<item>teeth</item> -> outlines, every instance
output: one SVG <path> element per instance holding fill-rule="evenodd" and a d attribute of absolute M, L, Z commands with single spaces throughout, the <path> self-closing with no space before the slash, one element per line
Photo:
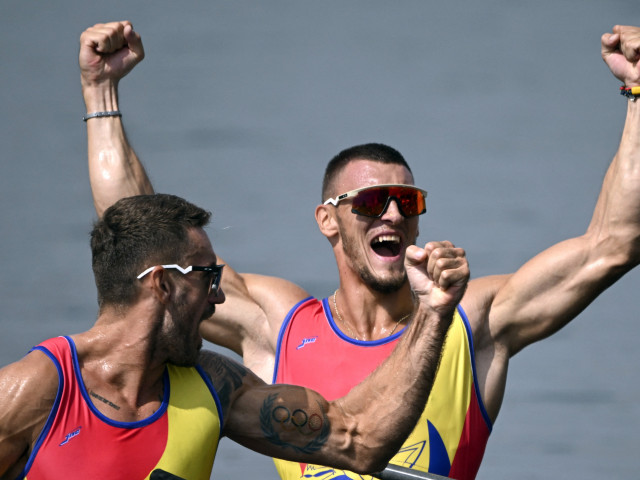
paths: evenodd
<path fill-rule="evenodd" d="M 373 243 L 390 242 L 396 243 L 400 243 L 400 237 L 396 235 L 383 235 L 374 239 Z"/>

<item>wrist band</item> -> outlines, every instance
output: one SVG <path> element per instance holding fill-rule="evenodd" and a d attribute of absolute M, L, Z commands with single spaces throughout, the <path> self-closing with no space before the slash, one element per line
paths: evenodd
<path fill-rule="evenodd" d="M 106 117 L 115 117 L 113 116 L 121 117 L 122 115 L 120 111 L 118 110 L 114 110 L 116 111 L 101 111 L 88 114 L 87 114 L 82 118 L 85 122 L 89 119 L 93 118 Z"/>
<path fill-rule="evenodd" d="M 640 95 L 640 86 L 631 87 L 621 86 L 620 89 L 620 94 L 627 97 L 631 101 L 635 102 Z"/>

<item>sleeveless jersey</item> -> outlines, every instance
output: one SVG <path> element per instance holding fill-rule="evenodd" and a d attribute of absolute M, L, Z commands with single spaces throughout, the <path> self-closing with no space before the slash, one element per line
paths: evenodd
<path fill-rule="evenodd" d="M 471 330 L 464 311 L 458 306 L 444 345 L 440 365 L 428 401 L 416 427 L 390 463 L 461 480 L 470 480 L 475 478 L 481 462 L 492 426 L 478 392 Z M 352 387 L 360 382 L 389 356 L 402 334 L 403 330 L 390 337 L 373 341 L 359 341 L 346 336 L 336 326 L 326 297 L 322 302 L 310 297 L 295 306 L 286 317 L 279 334 L 273 383 L 297 384 L 316 390 L 330 400 L 346 395 Z M 316 465 L 293 463 L 274 458 L 280 476 L 286 480 L 309 478 L 324 480 L 331 479 L 371 479 L 354 473 Z"/>
<path fill-rule="evenodd" d="M 136 480 L 149 479 L 154 470 L 158 469 L 188 480 L 209 480 L 218 445 L 222 423 L 222 412 L 217 394 L 212 384 L 199 366 L 190 368 L 168 365 L 164 374 L 164 397 L 160 408 L 148 418 L 134 422 L 122 422 L 111 420 L 95 408 L 83 383 L 74 342 L 70 337 L 57 337 L 46 341 L 33 349 L 45 353 L 53 362 L 58 370 L 59 384 L 57 395 L 50 414 L 19 479 L 37 480 L 46 479 L 50 480 L 74 478 L 95 479 L 121 479 Z"/>

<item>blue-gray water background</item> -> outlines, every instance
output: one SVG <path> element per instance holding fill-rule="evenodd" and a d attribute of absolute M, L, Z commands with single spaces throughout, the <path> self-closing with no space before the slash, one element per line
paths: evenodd
<path fill-rule="evenodd" d="M 226 1 L 194 2 L 113 0 L 109 2 L 4 0 L 0 6 L 0 140 L 3 153 L 0 174 L 0 308 L 0 366 L 16 360 L 33 345 L 50 336 L 89 329 L 97 314 L 91 267 L 87 235 L 94 217 L 87 174 L 85 130 L 77 64 L 78 38 L 83 29 L 98 22 L 129 19 L 143 36 L 147 57 L 121 84 L 121 105 L 131 141 L 146 164 L 157 190 L 178 194 L 215 211 L 211 233 L 216 250 L 238 270 L 271 274 L 291 279 L 321 297 L 336 289 L 336 270 L 329 244 L 317 230 L 312 212 L 319 199 L 321 176 L 327 160 L 344 147 L 375 140 L 398 147 L 412 165 L 417 183 L 429 190 L 428 213 L 421 219 L 421 241 L 447 239 L 466 248 L 474 276 L 510 272 L 540 250 L 586 229 L 604 171 L 618 144 L 627 101 L 617 94 L 618 84 L 600 59 L 600 35 L 616 24 L 640 24 L 637 0 L 441 1 Z M 503 409 L 492 434 L 479 480 L 638 478 L 637 452 L 640 445 L 640 386 L 637 315 L 639 271 L 634 271 L 617 283 L 563 331 L 513 358 Z M 270 460 L 223 440 L 213 473 L 216 478 L 277 478 Z"/>

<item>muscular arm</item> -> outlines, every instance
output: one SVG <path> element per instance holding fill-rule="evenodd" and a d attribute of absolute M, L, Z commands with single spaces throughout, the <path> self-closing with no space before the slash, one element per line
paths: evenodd
<path fill-rule="evenodd" d="M 461 251 L 441 246 L 433 248 L 429 246 L 423 250 L 412 246 L 408 251 L 407 271 L 414 291 L 418 299 L 410 325 L 391 356 L 363 382 L 355 387 L 345 396 L 334 401 L 327 401 L 319 393 L 303 387 L 287 385 L 266 385 L 249 371 L 227 359 L 208 352 L 206 369 L 210 374 L 226 409 L 224 434 L 236 441 L 263 454 L 296 461 L 323 464 L 363 473 L 381 470 L 396 452 L 415 425 L 430 392 L 439 361 L 441 348 L 455 308 L 466 286 L 468 267 Z"/>
<path fill-rule="evenodd" d="M 495 419 L 501 401 L 508 359 L 525 347 L 556 332 L 574 318 L 601 293 L 640 262 L 640 102 L 628 102 L 627 116 L 619 148 L 606 174 L 590 224 L 583 235 L 558 243 L 536 256 L 511 275 L 491 277 L 471 282 L 463 304 L 472 320 L 482 392 L 489 411 Z M 615 34 L 605 34 L 602 39 L 602 52 L 604 60 L 617 78 L 629 86 L 640 84 L 640 71 L 636 62 L 640 57 L 640 30 L 630 27 L 615 27 Z"/>
<path fill-rule="evenodd" d="M 226 347 L 243 356 L 246 364 L 267 381 L 271 381 L 276 340 L 280 325 L 289 309 L 296 303 L 308 295 L 304 290 L 293 284 L 277 278 L 254 275 L 240 275 L 227 265 L 222 285 L 227 301 L 217 309 L 217 314 L 202 325 L 202 334 L 207 340 Z M 94 25 L 81 34 L 79 59 L 83 95 L 88 113 L 118 110 L 118 83 L 145 57 L 141 39 L 128 21 Z M 122 197 L 140 194 L 152 194 L 154 190 L 143 165 L 128 141 L 121 119 L 117 117 L 102 117 L 87 120 L 89 174 L 95 208 L 98 215 Z"/>
<path fill-rule="evenodd" d="M 56 368 L 50 360 L 43 354 L 39 352 L 32 352 L 23 359 L 5 367 L 0 370 L 0 478 L 15 479 L 24 467 L 35 442 L 46 421 L 55 399 L 58 386 L 58 377 Z"/>
<path fill-rule="evenodd" d="M 144 58 L 144 51 L 140 37 L 133 29 L 129 22 L 115 22 L 108 24 L 98 24 L 82 33 L 80 40 L 79 62 L 81 73 L 82 91 L 87 113 L 119 110 L 118 99 L 118 82 Z M 120 198 L 133 195 L 153 193 L 153 189 L 144 169 L 128 141 L 120 117 L 102 117 L 87 120 L 89 171 L 95 208 L 99 216 L 111 205 Z"/>
<path fill-rule="evenodd" d="M 489 320 L 499 331 L 504 333 L 510 353 L 514 354 L 527 345 L 555 332 L 578 314 L 603 291 L 640 261 L 640 105 L 636 102 L 629 102 L 626 121 L 619 148 L 606 174 L 591 221 L 584 235 L 557 244 L 535 257 L 518 270 L 498 291 L 492 304 Z M 622 64 L 640 59 L 640 33 L 636 29 L 627 33 L 623 49 L 634 44 L 633 53 L 627 52 L 628 58 L 624 59 L 614 38 L 612 44 L 609 36 L 603 37 L 603 56 L 615 75 L 623 75 Z M 625 72 L 622 81 L 635 86 L 640 83 L 640 72 L 637 67 Z"/>
<path fill-rule="evenodd" d="M 217 306 L 215 315 L 201 324 L 201 332 L 204 338 L 229 349 L 242 356 L 244 364 L 266 382 L 270 383 L 273 377 L 276 342 L 281 324 L 290 309 L 298 302 L 307 297 L 308 293 L 296 285 L 283 279 L 252 274 L 239 274 L 233 269 L 225 267 L 222 286 L 226 299 L 224 303 Z"/>

